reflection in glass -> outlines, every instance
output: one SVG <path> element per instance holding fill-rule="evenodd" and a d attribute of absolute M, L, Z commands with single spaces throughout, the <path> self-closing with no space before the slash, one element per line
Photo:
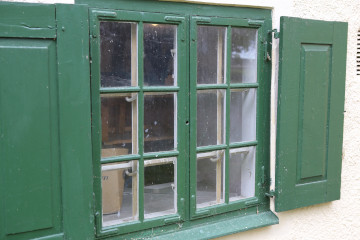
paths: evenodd
<path fill-rule="evenodd" d="M 137 197 L 138 193 L 138 181 L 137 183 L 138 176 L 137 171 L 138 161 L 128 161 L 130 162 L 125 162 L 106 164 L 102 164 L 102 201 L 103 223 L 104 227 L 130 221 L 137 219 L 138 213 L 137 209 L 138 203 Z"/>
<path fill-rule="evenodd" d="M 131 98 L 131 94 L 101 94 L 101 114 L 102 136 L 102 157 L 107 157 L 123 155 L 134 153 L 136 153 L 136 149 L 137 135 L 136 126 L 132 127 L 132 121 L 137 119 L 132 118 L 133 114 L 135 114 L 137 110 L 137 102 L 136 97 L 133 101 L 129 101 Z"/>
<path fill-rule="evenodd" d="M 144 210 L 145 218 L 149 218 L 161 216 L 170 214 L 174 214 L 176 211 L 175 202 L 176 204 L 176 191 L 175 170 L 175 166 L 176 158 L 161 158 L 163 159 L 145 160 L 144 163 Z"/>
<path fill-rule="evenodd" d="M 224 62 L 225 56 L 225 35 L 226 29 L 225 27 L 205 26 L 198 26 L 197 47 L 197 84 L 209 84 L 224 83 L 224 72 L 225 66 Z"/>
<path fill-rule="evenodd" d="M 230 114 L 230 143 L 237 142 L 252 141 L 256 141 L 256 89 L 253 88 L 249 89 L 231 89 Z"/>
<path fill-rule="evenodd" d="M 144 86 L 173 86 L 176 80 L 175 75 L 174 67 L 176 60 L 176 25 L 160 24 L 144 24 Z"/>
<path fill-rule="evenodd" d="M 234 27 L 232 30 L 231 63 L 231 83 L 253 83 L 257 82 L 257 30 L 249 28 L 238 28 Z"/>
<path fill-rule="evenodd" d="M 255 194 L 255 159 L 256 147 L 246 147 L 244 148 L 230 149 L 229 174 L 229 197 L 230 201 L 238 200 L 244 198 L 253 197 Z"/>
<path fill-rule="evenodd" d="M 202 146 L 223 144 L 225 123 L 224 121 L 225 107 L 224 109 L 225 90 L 202 90 L 197 92 L 197 146 Z"/>
<path fill-rule="evenodd" d="M 176 128 L 174 127 L 176 124 L 176 112 L 174 111 L 176 103 L 175 94 L 173 93 L 146 93 L 144 97 L 144 152 L 152 152 L 173 150 L 175 148 L 174 143 L 174 135 L 176 132 Z"/>
<path fill-rule="evenodd" d="M 197 208 L 205 207 L 211 205 L 221 203 L 224 201 L 224 195 L 223 188 L 224 181 L 223 176 L 224 176 L 223 172 L 224 150 L 202 153 L 197 153 L 197 191 L 196 189 L 197 197 L 196 195 Z"/>
<path fill-rule="evenodd" d="M 137 23 L 121 22 L 100 22 L 100 46 L 101 58 L 100 62 L 101 74 L 101 87 L 112 87 L 133 86 L 137 86 Z"/>

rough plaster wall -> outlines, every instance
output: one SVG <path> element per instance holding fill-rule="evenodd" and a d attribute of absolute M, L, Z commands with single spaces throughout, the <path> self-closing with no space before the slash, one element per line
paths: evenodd
<path fill-rule="evenodd" d="M 222 240 L 246 239 L 251 240 L 282 240 L 309 239 L 313 240 L 332 239 L 360 239 L 360 165 L 359 161 L 360 155 L 360 113 L 360 76 L 356 76 L 356 35 L 360 27 L 360 0 L 287 0 L 275 0 L 271 1 L 261 0 L 191 0 L 191 2 L 202 2 L 220 4 L 226 4 L 273 8 L 273 25 L 278 28 L 280 16 L 290 16 L 323 20 L 340 21 L 345 21 L 349 23 L 348 40 L 347 67 L 345 112 L 342 174 L 341 200 L 298 209 L 277 214 L 281 224 L 253 230 L 220 238 Z M 277 73 L 277 41 L 274 41 L 272 89 L 272 166 L 274 166 L 274 149 L 276 113 L 275 109 L 276 103 Z M 73 0 L 9 0 L 7 1 L 53 3 L 73 3 Z"/>

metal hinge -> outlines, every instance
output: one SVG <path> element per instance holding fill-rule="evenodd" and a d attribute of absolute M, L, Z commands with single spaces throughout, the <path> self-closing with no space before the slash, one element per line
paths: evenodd
<path fill-rule="evenodd" d="M 270 190 L 269 193 L 265 193 L 265 195 L 270 198 L 276 197 L 275 196 L 275 191 L 274 190 Z"/>
<path fill-rule="evenodd" d="M 277 29 L 274 29 L 268 32 L 269 34 L 274 33 L 274 38 L 276 39 L 280 38 L 279 37 L 280 32 L 277 31 Z"/>

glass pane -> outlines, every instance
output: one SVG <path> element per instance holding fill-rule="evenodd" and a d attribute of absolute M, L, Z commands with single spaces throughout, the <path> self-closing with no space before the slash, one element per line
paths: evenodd
<path fill-rule="evenodd" d="M 176 53 L 176 25 L 154 24 L 144 24 L 144 86 L 174 86 L 176 79 L 175 75 Z"/>
<path fill-rule="evenodd" d="M 129 161 L 125 162 L 106 164 L 102 165 L 102 195 L 103 227 L 118 224 L 124 222 L 135 220 L 137 219 L 138 213 L 137 207 L 138 207 L 137 199 L 138 191 L 138 181 L 137 183 L 138 176 L 137 171 L 138 161 Z"/>
<path fill-rule="evenodd" d="M 176 112 L 174 112 L 176 101 L 174 93 L 147 93 L 144 97 L 144 152 L 151 152 L 172 150 L 175 148 L 174 143 L 174 136 L 176 133 L 176 127 L 175 129 L 176 121 Z"/>
<path fill-rule="evenodd" d="M 256 141 L 256 89 L 235 89 L 231 90 L 230 115 L 230 143 L 236 142 L 251 141 Z"/>
<path fill-rule="evenodd" d="M 245 147 L 247 148 L 230 149 L 229 174 L 229 195 L 230 201 L 238 200 L 244 198 L 253 197 L 255 194 L 255 159 L 256 147 Z"/>
<path fill-rule="evenodd" d="M 137 85 L 137 23 L 119 22 L 101 22 L 100 25 L 101 65 L 101 87 L 112 87 L 133 86 Z"/>
<path fill-rule="evenodd" d="M 198 26 L 197 47 L 197 84 L 209 84 L 224 83 L 224 72 L 225 66 L 224 62 L 225 56 L 225 35 L 226 29 L 225 27 L 205 26 Z"/>
<path fill-rule="evenodd" d="M 223 188 L 224 181 L 223 176 L 224 176 L 223 172 L 224 170 L 223 166 L 224 156 L 224 150 L 219 150 L 221 151 L 216 151 L 197 154 L 197 195 L 196 199 L 197 203 L 197 208 L 205 207 L 211 205 L 215 204 L 222 203 L 224 199 Z"/>
<path fill-rule="evenodd" d="M 197 146 L 201 146 L 222 144 L 224 141 L 224 133 L 225 123 L 224 119 L 225 109 L 224 104 L 225 94 L 225 90 L 202 90 L 197 92 Z"/>
<path fill-rule="evenodd" d="M 175 202 L 176 204 L 176 184 L 175 175 L 176 169 L 175 165 L 176 161 L 176 158 L 162 158 L 164 159 L 146 160 L 144 162 L 144 210 L 145 218 L 150 218 L 164 215 L 173 214 L 176 212 Z"/>
<path fill-rule="evenodd" d="M 137 153 L 137 129 L 136 131 L 137 123 L 132 121 L 137 121 L 136 113 L 137 111 L 137 105 L 136 94 L 132 100 L 131 94 L 101 94 L 101 112 L 102 134 L 102 157 L 107 157 L 123 155 L 134 153 Z M 134 114 L 135 118 L 132 117 Z"/>
<path fill-rule="evenodd" d="M 257 82 L 257 30 L 249 28 L 232 28 L 231 65 L 231 83 L 252 83 Z"/>

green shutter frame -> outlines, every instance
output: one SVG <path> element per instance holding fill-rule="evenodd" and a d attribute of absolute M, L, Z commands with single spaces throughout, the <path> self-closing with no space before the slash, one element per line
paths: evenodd
<path fill-rule="evenodd" d="M 275 210 L 279 212 L 320 203 L 336 200 L 340 198 L 343 124 L 346 60 L 347 23 L 339 22 L 329 22 L 286 17 L 281 17 L 280 38 L 277 129 L 276 162 Z"/>
<path fill-rule="evenodd" d="M 59 137 L 56 56 L 56 36 L 55 5 L 50 5 L 0 3 L 0 114 L 1 118 L 0 127 L 0 239 L 32 239 L 46 236 L 50 239 L 57 239 L 62 238 L 61 227 L 61 194 Z"/>

